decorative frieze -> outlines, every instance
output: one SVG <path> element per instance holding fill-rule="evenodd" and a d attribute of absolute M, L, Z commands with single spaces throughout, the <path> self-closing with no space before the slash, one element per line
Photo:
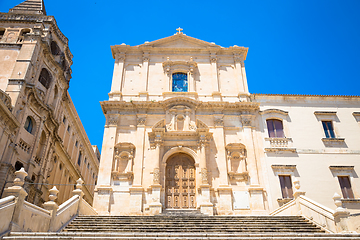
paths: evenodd
<path fill-rule="evenodd" d="M 106 125 L 109 126 L 117 126 L 119 118 L 119 115 L 117 114 L 107 114 L 106 117 Z"/>

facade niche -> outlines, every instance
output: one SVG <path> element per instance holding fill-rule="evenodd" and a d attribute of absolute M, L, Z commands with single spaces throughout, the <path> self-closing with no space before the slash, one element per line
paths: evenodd
<path fill-rule="evenodd" d="M 228 168 L 228 174 L 231 180 L 240 181 L 247 181 L 249 175 L 247 169 L 246 153 L 246 149 L 244 145 L 239 143 L 231 143 L 233 144 L 228 144 L 226 147 L 227 152 Z"/>
<path fill-rule="evenodd" d="M 122 181 L 128 181 L 132 180 L 133 176 L 133 163 L 135 147 L 132 143 L 119 143 L 115 146 L 114 151 L 114 155 L 112 167 L 112 178 L 113 180 Z"/>

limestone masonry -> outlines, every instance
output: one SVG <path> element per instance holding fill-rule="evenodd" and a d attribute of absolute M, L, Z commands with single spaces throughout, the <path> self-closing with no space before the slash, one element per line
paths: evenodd
<path fill-rule="evenodd" d="M 342 193 L 342 202 L 353 213 L 358 211 L 360 181 L 357 175 L 360 153 L 360 98 L 355 96 L 278 95 L 274 94 L 249 94 L 244 61 L 248 52 L 248 48 L 236 46 L 226 48 L 188 36 L 179 28 L 177 33 L 172 36 L 135 46 L 123 44 L 110 47 L 115 60 L 113 77 L 109 100 L 100 103 L 106 118 L 98 182 L 95 190 L 94 207 L 100 214 L 119 215 L 151 215 L 160 213 L 165 210 L 198 209 L 203 213 L 211 215 L 229 215 L 268 214 L 293 199 L 296 188 L 301 183 L 301 192 L 306 192 L 306 196 L 330 208 L 334 208 L 333 197 L 335 192 Z"/>
<path fill-rule="evenodd" d="M 68 92 L 71 75 L 72 55 L 69 49 L 68 40 L 59 29 L 53 16 L 47 16 L 43 0 L 26 0 L 0 16 L 0 237 L 7 239 L 95 239 L 115 238 L 148 239 L 152 238 L 187 239 L 360 239 L 360 113 L 360 96 L 346 96 L 257 94 L 249 93 L 245 67 L 248 48 L 236 46 L 224 47 L 188 36 L 179 27 L 174 35 L 136 46 L 123 44 L 110 46 L 115 63 L 109 99 L 100 103 L 106 119 L 101 156 L 97 147 L 91 145 Z M 257 84 L 254 78 L 249 84 Z"/>

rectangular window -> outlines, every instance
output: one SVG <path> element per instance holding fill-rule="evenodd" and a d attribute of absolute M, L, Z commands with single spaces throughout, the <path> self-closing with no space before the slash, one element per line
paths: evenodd
<path fill-rule="evenodd" d="M 70 128 L 71 130 L 70 124 L 67 128 L 67 131 L 70 132 Z"/>
<path fill-rule="evenodd" d="M 293 192 L 292 187 L 291 176 L 287 175 L 279 175 L 280 182 L 282 194 L 283 199 L 284 198 L 293 198 Z"/>
<path fill-rule="evenodd" d="M 354 197 L 353 192 L 351 186 L 350 180 L 348 176 L 338 176 L 338 178 L 340 185 L 342 193 L 344 199 L 353 199 Z"/>
<path fill-rule="evenodd" d="M 335 138 L 335 136 L 333 128 L 332 121 L 322 121 L 323 128 L 325 133 L 326 138 Z"/>
<path fill-rule="evenodd" d="M 64 115 L 63 120 L 64 125 L 66 122 L 66 117 Z"/>
<path fill-rule="evenodd" d="M 284 138 L 283 124 L 282 121 L 275 119 L 268 119 L 267 121 L 266 119 L 269 136 L 271 138 Z"/>
<path fill-rule="evenodd" d="M 77 163 L 80 167 L 82 154 L 80 151 L 79 154 Z"/>

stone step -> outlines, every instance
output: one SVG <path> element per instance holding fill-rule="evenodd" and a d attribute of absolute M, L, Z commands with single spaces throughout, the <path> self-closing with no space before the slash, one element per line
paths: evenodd
<path fill-rule="evenodd" d="M 272 223 L 249 223 L 245 224 L 239 223 L 220 223 L 220 222 L 212 224 L 206 223 L 175 223 L 177 222 L 171 223 L 152 223 L 147 222 L 143 223 L 132 223 L 130 224 L 125 222 L 119 223 L 120 222 L 112 223 L 104 222 L 92 223 L 88 223 L 74 222 L 76 223 L 71 223 L 68 227 L 91 226 L 95 226 L 93 225 L 99 226 L 106 227 L 104 226 L 115 227 L 128 226 L 130 225 L 134 227 L 138 226 L 141 227 L 145 226 L 150 227 L 179 227 L 177 226 L 187 227 L 196 225 L 197 226 L 204 226 L 215 227 L 220 225 L 223 227 L 235 227 L 250 226 L 255 227 L 253 226 L 264 227 L 271 227 L 275 225 Z M 276 223 L 276 226 L 289 226 L 297 227 L 310 226 L 314 226 L 310 223 L 306 222 L 302 222 L 300 223 Z"/>
<path fill-rule="evenodd" d="M 71 239 L 75 240 L 94 239 L 148 239 L 189 239 L 189 240 L 196 239 L 204 239 L 215 240 L 221 239 L 238 240 L 242 239 L 247 240 L 286 240 L 290 239 L 299 240 L 313 240 L 317 239 L 326 240 L 360 240 L 360 234 L 337 234 L 315 233 L 260 233 L 262 234 L 234 233 L 133 233 L 129 232 L 119 233 L 70 233 L 66 232 L 58 233 L 35 233 L 26 232 L 22 233 L 13 233 L 9 236 L 5 236 L 3 239 L 13 240 L 18 239 L 44 240 L 45 239 Z"/>

